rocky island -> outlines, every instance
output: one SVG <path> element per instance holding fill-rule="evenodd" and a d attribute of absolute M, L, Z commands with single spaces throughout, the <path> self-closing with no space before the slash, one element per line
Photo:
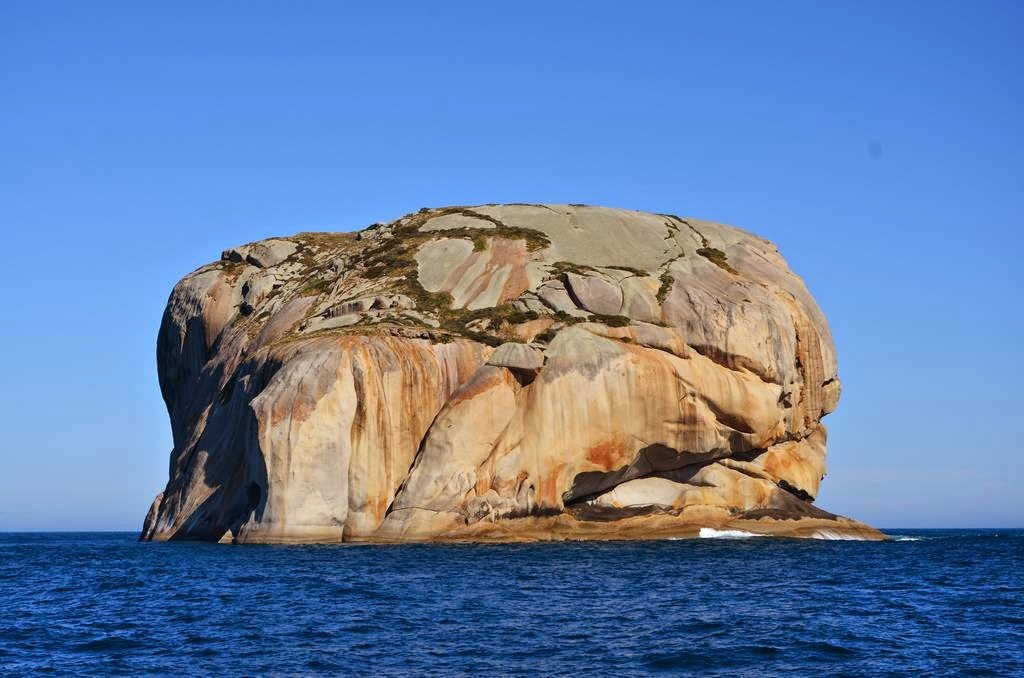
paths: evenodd
<path fill-rule="evenodd" d="M 189 539 L 243 543 L 571 540 L 689 537 L 707 529 L 808 537 L 882 538 L 864 523 L 831 514 L 813 505 L 826 469 L 826 429 L 820 420 L 835 409 L 841 391 L 828 323 L 799 277 L 790 271 L 773 243 L 739 229 L 688 217 L 577 205 L 490 205 L 428 209 L 354 233 L 303 233 L 234 247 L 177 283 L 166 306 L 157 344 L 159 379 L 173 433 L 169 483 L 152 503 L 141 536 L 145 540 Z"/>

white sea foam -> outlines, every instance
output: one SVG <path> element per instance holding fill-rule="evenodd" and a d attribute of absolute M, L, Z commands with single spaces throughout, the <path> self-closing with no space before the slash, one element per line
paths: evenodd
<path fill-rule="evenodd" d="M 703 527 L 699 530 L 699 538 L 719 538 L 736 539 L 766 536 L 740 530 L 718 530 L 713 528 Z"/>
<path fill-rule="evenodd" d="M 895 535 L 890 538 L 891 541 L 900 542 L 912 542 L 921 541 L 923 537 L 915 537 L 909 536 Z"/>
<path fill-rule="evenodd" d="M 817 530 L 809 536 L 813 539 L 828 540 L 866 541 L 863 537 L 856 536 L 831 530 Z"/>

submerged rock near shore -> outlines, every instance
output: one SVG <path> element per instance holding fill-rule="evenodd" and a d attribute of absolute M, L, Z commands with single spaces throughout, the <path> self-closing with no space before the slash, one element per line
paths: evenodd
<path fill-rule="evenodd" d="M 169 482 L 145 516 L 144 540 L 191 539 L 244 543 L 365 541 L 372 542 L 695 537 L 702 528 L 782 535 L 881 538 L 877 530 L 813 506 L 825 470 L 826 430 L 820 419 L 836 408 L 840 391 L 833 345 L 826 321 L 799 277 L 792 273 L 772 243 L 736 228 L 691 218 L 588 206 L 511 204 L 428 209 L 354 233 L 305 233 L 234 247 L 177 283 L 164 314 L 157 347 L 160 384 L 174 433 Z"/>

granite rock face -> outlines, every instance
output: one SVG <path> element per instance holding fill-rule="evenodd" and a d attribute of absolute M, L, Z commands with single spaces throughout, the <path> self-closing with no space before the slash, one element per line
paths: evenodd
<path fill-rule="evenodd" d="M 420 541 L 653 538 L 696 535 L 702 527 L 770 534 L 880 538 L 878 531 L 813 506 L 825 471 L 826 430 L 820 419 L 836 408 L 840 390 L 833 345 L 826 321 L 801 280 L 789 270 L 773 244 L 742 230 L 697 219 L 587 206 L 515 204 L 429 209 L 355 233 L 305 233 L 236 247 L 184 278 L 171 293 L 158 338 L 158 373 L 173 432 L 169 482 L 147 514 L 141 538 L 259 542 Z"/>

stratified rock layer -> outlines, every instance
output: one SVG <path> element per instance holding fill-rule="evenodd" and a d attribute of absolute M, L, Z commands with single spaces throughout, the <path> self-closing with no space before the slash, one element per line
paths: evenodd
<path fill-rule="evenodd" d="M 826 467 L 823 416 L 835 409 L 839 395 L 834 348 L 826 322 L 801 280 L 789 270 L 773 244 L 736 228 L 689 218 L 574 205 L 487 205 L 426 210 L 355 233 L 307 233 L 235 247 L 183 279 L 171 293 L 158 340 L 159 378 L 174 433 L 169 482 L 146 516 L 142 539 L 195 539 L 252 542 L 600 539 L 694 536 L 703 527 L 797 536 L 880 537 L 872 528 L 812 506 Z"/>

